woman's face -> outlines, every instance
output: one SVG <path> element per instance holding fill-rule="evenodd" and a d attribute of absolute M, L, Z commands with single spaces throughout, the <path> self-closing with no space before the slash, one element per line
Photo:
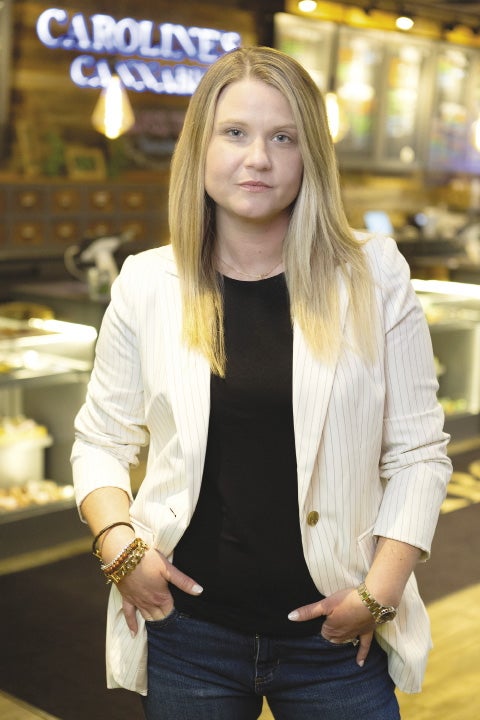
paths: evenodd
<path fill-rule="evenodd" d="M 303 163 L 299 147 L 297 129 L 289 103 L 280 91 L 261 81 L 248 79 L 229 84 L 220 94 L 216 109 L 212 136 L 207 150 L 205 172 L 205 186 L 208 194 L 216 204 L 217 222 L 221 220 L 262 224 L 271 222 L 283 215 L 288 218 L 289 208 L 298 195 L 302 179 Z"/>

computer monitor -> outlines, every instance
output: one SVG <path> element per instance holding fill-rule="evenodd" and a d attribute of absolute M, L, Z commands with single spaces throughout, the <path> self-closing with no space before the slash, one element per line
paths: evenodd
<path fill-rule="evenodd" d="M 364 212 L 364 221 L 366 229 L 372 232 L 376 232 L 392 236 L 394 235 L 394 229 L 390 218 L 387 212 L 378 210 Z"/>

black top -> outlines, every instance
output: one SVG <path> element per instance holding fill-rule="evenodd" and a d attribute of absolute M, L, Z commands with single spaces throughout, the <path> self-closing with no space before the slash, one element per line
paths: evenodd
<path fill-rule="evenodd" d="M 279 275 L 268 279 L 250 282 L 224 278 L 224 314 L 227 363 L 225 379 L 212 375 L 210 420 L 205 464 L 199 500 L 190 524 L 174 552 L 174 564 L 203 586 L 204 591 L 200 597 L 192 597 L 172 587 L 176 607 L 180 611 L 245 632 L 299 636 L 319 632 L 321 620 L 295 623 L 288 620 L 287 614 L 296 607 L 322 599 L 308 572 L 303 555 L 298 514 L 297 480 L 292 401 L 292 361 L 293 339 L 288 293 L 284 276 Z"/>

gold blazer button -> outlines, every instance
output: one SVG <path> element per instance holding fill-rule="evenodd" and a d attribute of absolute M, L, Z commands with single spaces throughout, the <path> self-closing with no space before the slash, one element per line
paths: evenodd
<path fill-rule="evenodd" d="M 307 524 L 310 526 L 314 526 L 318 523 L 319 519 L 319 513 L 316 511 L 310 511 L 307 516 Z"/>

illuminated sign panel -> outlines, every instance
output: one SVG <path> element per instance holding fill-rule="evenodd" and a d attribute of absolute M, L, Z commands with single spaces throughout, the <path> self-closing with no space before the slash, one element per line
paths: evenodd
<path fill-rule="evenodd" d="M 156 24 L 151 21 L 126 18 L 119 20 L 104 14 L 88 16 L 78 13 L 70 17 L 65 9 L 51 8 L 41 13 L 37 21 L 37 36 L 46 47 L 83 52 L 71 63 L 70 74 L 73 82 L 80 87 L 100 88 L 106 86 L 111 75 L 111 64 L 107 58 L 95 58 L 95 54 L 111 54 L 121 58 L 115 60 L 115 70 L 127 88 L 139 92 L 148 91 L 160 94 L 192 95 L 207 67 L 223 54 L 240 46 L 241 38 L 239 33 L 208 28 L 192 27 L 169 23 Z"/>

